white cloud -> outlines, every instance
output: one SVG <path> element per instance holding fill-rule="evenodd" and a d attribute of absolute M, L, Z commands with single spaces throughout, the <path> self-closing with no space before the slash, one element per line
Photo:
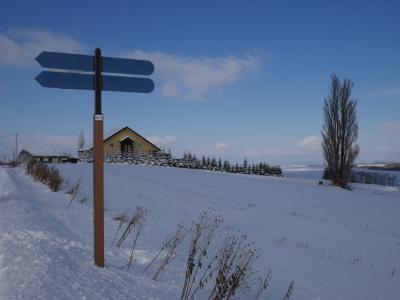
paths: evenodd
<path fill-rule="evenodd" d="M 395 135 L 400 135 L 400 123 L 389 122 L 385 122 L 378 125 L 378 127 L 382 130 L 388 133 L 397 134 Z"/>
<path fill-rule="evenodd" d="M 130 58 L 149 59 L 155 64 L 155 74 L 159 79 L 161 83 L 161 92 L 163 96 L 170 98 L 177 98 L 180 100 L 193 100 L 202 101 L 207 99 L 211 94 L 221 90 L 225 87 L 232 84 L 248 73 L 257 71 L 261 65 L 261 60 L 259 56 L 249 54 L 241 57 L 233 56 L 210 58 L 206 57 L 200 58 L 185 56 L 178 56 L 158 51 L 154 52 L 147 52 L 138 50 L 123 54 L 123 56 Z"/>
<path fill-rule="evenodd" d="M 321 144 L 322 142 L 320 137 L 318 136 L 307 136 L 297 142 L 297 146 L 304 150 L 311 150 L 309 151 L 321 150 Z"/>
<path fill-rule="evenodd" d="M 36 63 L 34 59 L 39 53 L 45 50 L 49 51 L 53 51 L 78 53 L 84 51 L 84 47 L 78 42 L 72 38 L 66 35 L 58 34 L 43 29 L 13 28 L 0 34 L 0 67 L 11 66 L 13 67 L 24 68 L 32 66 Z"/>
<path fill-rule="evenodd" d="M 166 136 L 162 137 L 158 136 L 150 136 L 152 137 L 147 137 L 148 140 L 157 146 L 161 148 L 175 144 L 177 140 L 176 136 Z"/>
<path fill-rule="evenodd" d="M 231 146 L 227 144 L 222 142 L 219 142 L 215 144 L 215 148 L 220 151 L 223 152 L 231 148 Z"/>

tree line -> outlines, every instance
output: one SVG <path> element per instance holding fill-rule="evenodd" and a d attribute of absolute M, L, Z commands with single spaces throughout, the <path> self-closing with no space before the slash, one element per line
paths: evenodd
<path fill-rule="evenodd" d="M 273 176 L 283 176 L 281 168 L 278 166 L 272 166 L 264 162 L 254 163 L 249 163 L 246 157 L 242 163 L 232 163 L 227 160 L 223 160 L 220 158 L 205 156 L 198 157 L 190 152 L 185 152 L 181 158 L 176 158 L 172 155 L 171 150 L 165 151 L 163 150 L 150 153 L 145 153 L 139 154 L 132 152 L 110 154 L 105 156 L 104 161 L 107 163 L 117 163 L 140 164 L 158 166 L 176 167 L 180 168 L 199 169 L 220 172 Z M 80 157 L 80 161 L 89 163 L 93 161 L 93 155 L 89 154 Z"/>
<path fill-rule="evenodd" d="M 282 176 L 282 169 L 278 166 L 271 166 L 265 162 L 253 163 L 250 164 L 246 157 L 241 164 L 237 163 L 232 164 L 227 160 L 218 159 L 214 157 L 210 158 L 209 156 L 203 156 L 200 158 L 190 152 L 185 152 L 180 162 L 182 166 L 189 168 L 196 169 L 202 169 L 206 170 L 226 172 L 231 173 L 251 174 L 260 175 L 267 175 Z"/>

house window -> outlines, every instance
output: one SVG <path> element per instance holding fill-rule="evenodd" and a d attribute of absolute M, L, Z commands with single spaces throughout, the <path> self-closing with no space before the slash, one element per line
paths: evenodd
<path fill-rule="evenodd" d="M 109 143 L 109 147 L 113 147 L 114 146 L 113 143 Z"/>

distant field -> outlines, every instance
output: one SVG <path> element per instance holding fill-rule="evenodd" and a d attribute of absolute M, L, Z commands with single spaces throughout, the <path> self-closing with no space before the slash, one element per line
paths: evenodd
<path fill-rule="evenodd" d="M 324 172 L 324 168 L 321 166 L 302 166 L 298 165 L 300 166 L 290 166 L 282 167 L 283 176 L 285 177 L 292 178 L 296 178 L 313 179 L 318 180 L 322 178 Z"/>
<path fill-rule="evenodd" d="M 323 178 L 324 168 L 321 166 L 310 166 L 304 165 L 306 166 L 290 166 L 282 167 L 283 176 L 289 178 L 297 178 L 310 179 L 319 180 Z M 386 174 L 391 176 L 395 176 L 397 178 L 395 186 L 400 184 L 400 171 L 396 171 L 377 169 L 369 169 L 365 167 L 359 168 L 354 168 L 355 171 L 370 173 Z"/>

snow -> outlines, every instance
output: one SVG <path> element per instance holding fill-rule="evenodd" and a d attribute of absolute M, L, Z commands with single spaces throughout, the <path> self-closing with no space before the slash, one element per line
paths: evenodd
<path fill-rule="evenodd" d="M 67 209 L 68 200 L 64 193 L 52 193 L 41 185 L 33 182 L 19 171 L 8 169 L 0 168 L 0 182 L 9 181 L 14 185 L 13 196 L 6 196 L 0 189 L 0 299 L 158 299 L 173 298 L 176 294 L 170 292 L 176 290 L 173 284 L 168 285 L 160 283 L 155 283 L 139 273 L 134 274 L 119 269 L 125 262 L 125 255 L 111 248 L 107 250 L 108 267 L 102 270 L 94 266 L 92 262 L 92 247 L 91 243 L 92 229 L 91 209 L 87 207 L 73 207 Z M 108 219 L 109 227 L 113 225 Z"/>
<path fill-rule="evenodd" d="M 271 299 L 282 299 L 291 280 L 295 280 L 294 299 L 395 299 L 400 292 L 400 195 L 399 189 L 368 185 L 353 185 L 354 190 L 350 191 L 330 186 L 325 182 L 321 187 L 316 179 L 282 178 L 234 174 L 175 168 L 117 164 L 105 164 L 106 250 L 106 267 L 102 270 L 92 266 L 92 222 L 91 197 L 92 164 L 66 164 L 57 166 L 70 185 L 82 178 L 78 197 L 87 196 L 89 201 L 83 205 L 76 200 L 68 209 L 69 197 L 62 192 L 53 193 L 24 175 L 22 170 L 0 168 L 0 298 L 91 299 L 179 299 L 186 256 L 178 257 L 156 282 L 151 280 L 151 273 L 142 273 L 144 266 L 159 249 L 165 238 L 174 231 L 177 224 L 183 222 L 189 226 L 201 212 L 210 208 L 224 217 L 224 223 L 219 232 L 221 238 L 232 232 L 242 232 L 255 242 L 259 257 L 256 267 L 265 274 L 272 270 L 272 281 L 264 295 Z M 126 263 L 129 253 L 129 248 L 119 250 L 111 245 L 117 227 L 112 217 L 124 211 L 132 212 L 138 204 L 148 208 L 151 212 L 135 253 L 137 263 L 130 272 L 119 268 Z M 239 295 L 239 299 L 252 299 L 251 295 Z"/>

